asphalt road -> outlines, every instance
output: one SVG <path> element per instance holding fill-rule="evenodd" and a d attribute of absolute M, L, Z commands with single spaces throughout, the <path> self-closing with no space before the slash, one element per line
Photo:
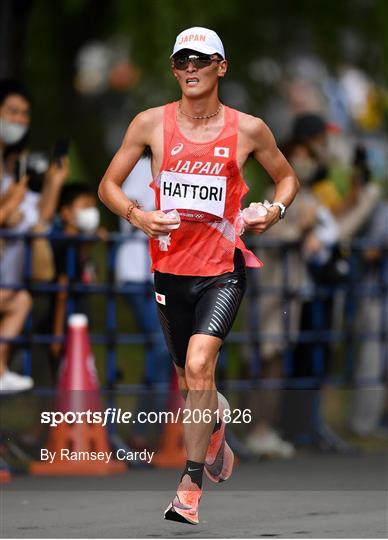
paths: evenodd
<path fill-rule="evenodd" d="M 275 461 L 239 466 L 230 482 L 217 486 L 206 485 L 201 505 L 199 526 L 193 526 L 164 521 L 161 515 L 172 496 L 178 475 L 178 471 L 132 470 L 123 475 L 104 478 L 76 478 L 14 477 L 10 485 L 2 487 L 0 508 L 2 516 L 1 536 L 7 538 L 179 538 L 262 538 L 271 537 L 312 538 L 386 538 L 388 534 L 387 511 L 387 457 L 383 455 L 373 455 L 365 457 L 336 457 L 302 456 L 290 461 Z"/>

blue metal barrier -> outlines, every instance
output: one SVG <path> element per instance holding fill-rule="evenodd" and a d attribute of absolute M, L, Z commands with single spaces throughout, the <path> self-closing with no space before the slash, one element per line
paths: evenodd
<path fill-rule="evenodd" d="M 271 250 L 281 248 L 284 255 L 282 262 L 283 279 L 280 287 L 268 286 L 259 288 L 255 276 L 257 271 L 248 271 L 249 286 L 245 302 L 248 323 L 245 329 L 232 331 L 226 343 L 230 344 L 249 345 L 250 357 L 248 361 L 251 380 L 259 380 L 261 368 L 260 345 L 266 341 L 286 343 L 283 353 L 283 364 L 285 380 L 277 381 L 265 380 L 260 383 L 263 387 L 280 386 L 310 388 L 324 380 L 333 384 L 349 384 L 354 373 L 354 359 L 359 343 L 366 340 L 376 339 L 380 342 L 381 366 L 379 380 L 385 380 L 388 360 L 387 334 L 388 326 L 388 245 L 380 245 L 382 256 L 378 278 L 376 284 L 364 284 L 358 280 L 351 279 L 336 286 L 321 286 L 292 288 L 290 284 L 290 253 L 300 248 L 297 243 L 287 244 L 263 238 L 247 237 L 249 248 L 264 247 L 268 252 L 268 265 L 271 259 Z M 3 288 L 19 290 L 26 289 L 32 293 L 52 294 L 61 291 L 68 291 L 68 314 L 74 312 L 76 295 L 87 295 L 96 294 L 105 296 L 105 331 L 97 334 L 91 327 L 91 342 L 95 345 L 104 345 L 106 352 L 106 383 L 109 388 L 115 387 L 117 371 L 117 346 L 122 344 L 133 345 L 148 345 L 158 338 L 139 333 L 117 333 L 117 295 L 131 294 L 133 287 L 129 284 L 119 284 L 115 282 L 116 249 L 120 242 L 127 241 L 140 242 L 144 239 L 112 233 L 104 243 L 106 252 L 105 257 L 106 279 L 101 283 L 86 284 L 76 281 L 76 260 L 77 244 L 84 242 L 103 242 L 97 237 L 88 235 L 72 236 L 67 255 L 66 267 L 69 283 L 64 287 L 55 282 L 40 283 L 32 281 L 32 252 L 34 239 L 43 237 L 60 241 L 69 241 L 69 236 L 61 233 L 41 234 L 17 234 L 0 228 L 0 240 L 23 240 L 25 245 L 24 270 L 24 283 L 0 284 Z M 377 297 L 381 299 L 381 314 L 379 327 L 372 332 L 368 331 L 356 333 L 352 324 L 345 328 L 335 329 L 325 327 L 324 300 L 330 298 L 340 290 L 353 301 L 347 304 L 345 313 L 347 321 L 352 323 L 360 300 Z M 260 332 L 259 308 L 260 298 L 275 293 L 281 296 L 284 315 L 281 335 Z M 31 373 L 31 346 L 37 344 L 48 345 L 55 342 L 63 342 L 63 338 L 57 338 L 51 333 L 33 333 L 30 316 L 27 321 L 23 335 L 10 339 L 0 337 L 0 341 L 22 346 L 24 358 L 23 365 L 25 374 Z M 293 335 L 291 331 L 291 314 L 290 305 L 293 298 L 303 298 L 309 295 L 312 306 L 312 329 Z M 313 373 L 306 377 L 292 378 L 294 363 L 293 350 L 297 344 L 313 344 Z M 325 346 L 343 343 L 346 348 L 342 374 L 330 375 L 325 366 Z M 362 250 L 368 247 L 367 243 L 359 241 L 351 245 L 352 257 L 359 261 Z M 237 380 L 227 382 L 232 387 L 246 387 L 250 381 Z M 356 384 L 369 384 L 372 382 L 358 380 Z"/>

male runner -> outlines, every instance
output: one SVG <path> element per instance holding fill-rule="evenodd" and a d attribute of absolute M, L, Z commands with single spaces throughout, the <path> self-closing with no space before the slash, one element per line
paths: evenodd
<path fill-rule="evenodd" d="M 198 27 L 185 30 L 177 37 L 171 58 L 172 72 L 178 83 L 182 94 L 180 101 L 140 112 L 130 124 L 122 144 L 102 179 L 99 189 L 99 197 L 115 213 L 125 218 L 149 236 L 152 268 L 155 274 L 155 293 L 164 334 L 177 372 L 180 390 L 186 396 L 186 409 L 213 412 L 212 421 L 185 424 L 184 436 L 188 460 L 180 481 L 176 496 L 165 512 L 165 519 L 198 524 L 198 507 L 202 492 L 202 471 L 214 482 L 226 480 L 232 472 L 233 453 L 225 441 L 225 423 L 217 421 L 216 412 L 229 407 L 225 399 L 216 390 L 214 375 L 220 348 L 232 325 L 245 290 L 245 266 L 259 267 L 263 264 L 246 248 L 234 229 L 242 198 L 248 190 L 240 173 L 250 154 L 267 170 L 275 184 L 274 200 L 266 216 L 248 222 L 247 229 L 260 235 L 281 218 L 297 193 L 298 181 L 291 167 L 277 147 L 272 133 L 262 120 L 232 109 L 219 102 L 218 82 L 227 72 L 227 63 L 222 43 L 215 31 Z M 157 211 L 144 212 L 135 201 L 129 201 L 120 187 L 146 148 L 150 147 L 152 154 L 153 187 Z M 179 224 L 177 219 L 167 219 L 164 211 L 178 208 L 181 220 L 179 228 L 171 231 L 171 226 Z M 161 251 L 158 236 L 170 234 L 172 239 L 167 251 Z"/>

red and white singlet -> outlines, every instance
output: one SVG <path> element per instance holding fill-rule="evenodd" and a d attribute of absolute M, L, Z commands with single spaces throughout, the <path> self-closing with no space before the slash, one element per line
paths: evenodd
<path fill-rule="evenodd" d="M 171 242 L 168 251 L 160 251 L 158 239 L 150 239 L 151 270 L 178 275 L 199 276 L 214 276 L 233 271 L 235 247 L 240 249 L 244 256 L 246 266 L 260 268 L 262 263 L 244 244 L 235 231 L 235 221 L 241 206 L 241 199 L 249 190 L 241 175 L 236 158 L 237 147 L 238 115 L 236 110 L 224 106 L 224 127 L 215 140 L 204 142 L 195 142 L 188 139 L 181 133 L 176 121 L 177 102 L 166 104 L 164 112 L 164 152 L 162 165 L 158 177 L 149 184 L 155 191 L 155 207 L 164 211 L 176 209 L 180 212 L 181 226 L 171 232 Z"/>

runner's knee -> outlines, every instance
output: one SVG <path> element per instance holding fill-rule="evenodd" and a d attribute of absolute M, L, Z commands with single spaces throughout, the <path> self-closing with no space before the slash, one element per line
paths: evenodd
<path fill-rule="evenodd" d="M 199 350 L 199 351 L 191 353 L 187 358 L 185 371 L 186 375 L 186 379 L 189 389 L 203 389 L 205 388 L 214 381 L 214 373 L 215 359 L 210 356 L 207 352 Z"/>

